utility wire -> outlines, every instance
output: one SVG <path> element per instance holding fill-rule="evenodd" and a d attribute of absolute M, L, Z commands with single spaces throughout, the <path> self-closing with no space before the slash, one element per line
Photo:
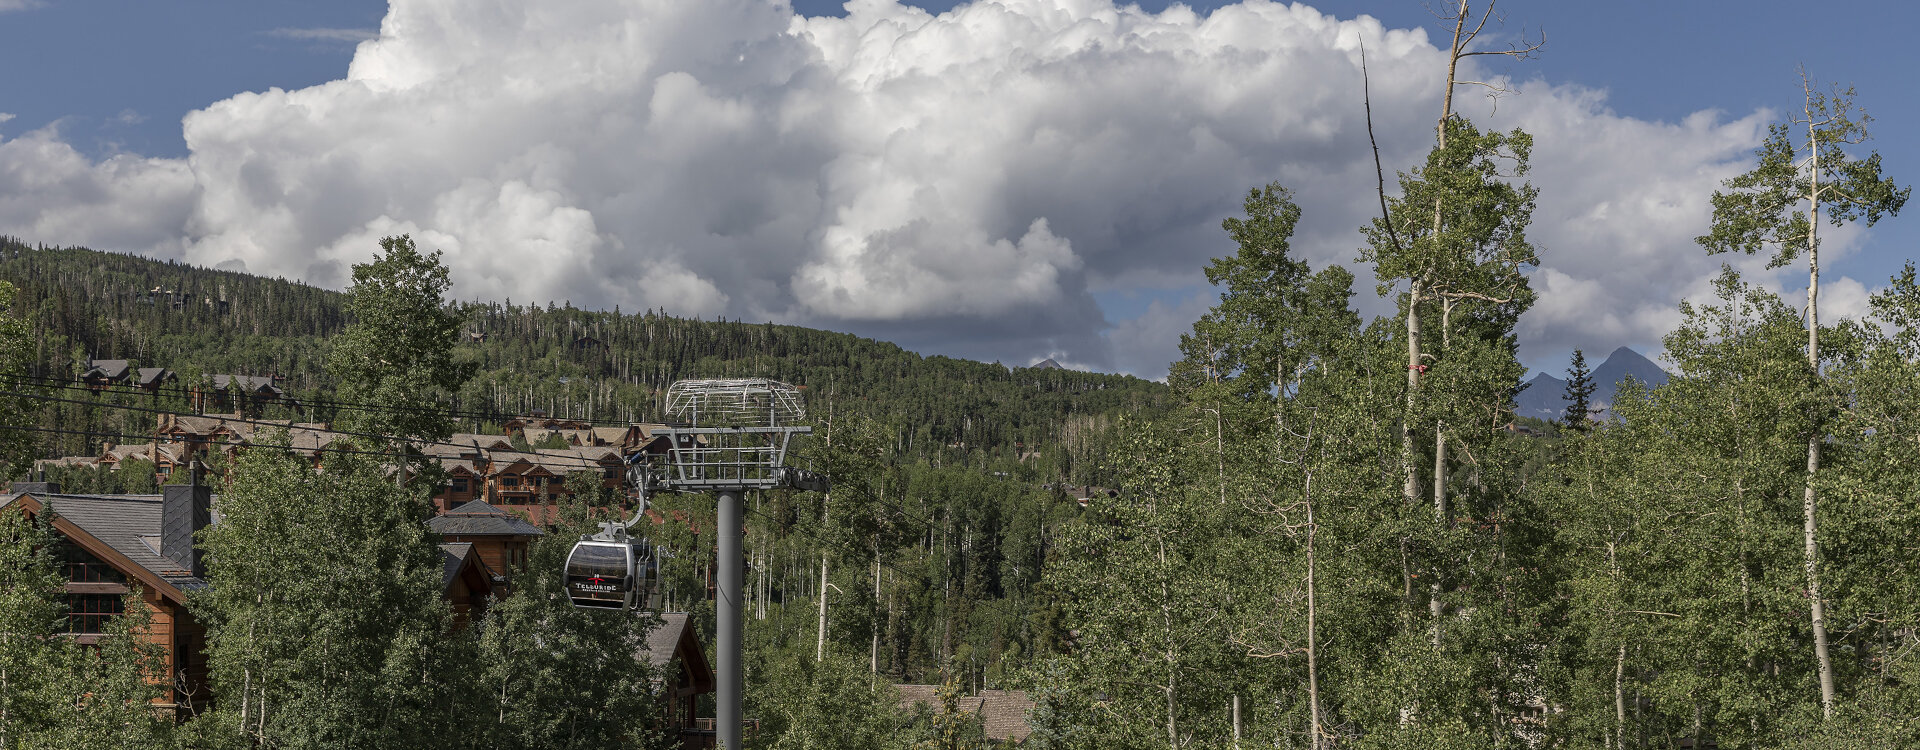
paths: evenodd
<path fill-rule="evenodd" d="M 421 407 L 411 407 L 371 404 L 316 398 L 302 398 L 290 396 L 289 399 L 303 405 L 350 411 L 379 411 L 412 414 L 445 414 L 456 418 L 480 420 L 499 420 L 520 415 L 507 412 L 446 410 Z M 29 382 L 42 387 L 137 396 L 158 393 L 190 397 L 194 395 L 193 389 L 177 386 L 164 386 L 148 389 L 135 386 L 110 386 L 103 388 L 88 385 L 83 382 L 63 378 L 9 374 L 0 375 L 0 379 Z M 605 426 L 629 426 L 633 421 L 564 417 L 549 418 Z"/>

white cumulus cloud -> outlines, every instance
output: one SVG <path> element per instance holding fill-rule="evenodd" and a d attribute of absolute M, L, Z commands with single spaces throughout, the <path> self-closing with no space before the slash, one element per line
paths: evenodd
<path fill-rule="evenodd" d="M 1181 331 L 1209 300 L 1200 271 L 1208 258 L 1232 251 L 1218 227 L 1250 188 L 1276 179 L 1294 190 L 1306 213 L 1294 248 L 1317 265 L 1352 262 L 1373 206 L 1373 168 L 1359 96 L 1363 44 L 1371 72 L 1375 123 L 1389 170 L 1413 164 L 1430 142 L 1444 60 L 1423 31 L 1388 29 L 1369 17 L 1341 20 L 1305 6 L 1250 0 L 1202 16 L 1180 5 L 1156 14 L 1104 0 L 992 0 L 936 15 L 889 0 L 853 0 L 845 18 L 800 18 L 786 4 L 761 0 L 549 0 L 393 0 L 377 36 L 284 32 L 282 36 L 360 41 L 345 78 L 309 88 L 236 94 L 186 117 L 187 158 L 88 161 L 47 130 L 0 142 L 0 231 L 38 241 L 91 245 L 340 285 L 385 234 L 404 232 L 447 255 L 460 296 L 764 319 L 859 331 L 930 351 L 1017 362 L 1048 356 L 1159 377 Z M 1544 248 L 1540 308 L 1523 322 L 1523 343 L 1567 340 L 1593 351 L 1657 339 L 1678 296 L 1718 268 L 1689 241 L 1705 228 L 1707 194 L 1743 164 L 1768 116 L 1701 113 L 1671 124 L 1615 116 L 1599 93 L 1563 82 L 1530 82 L 1493 107 L 1468 94 L 1463 106 L 1491 127 L 1527 127 L 1537 138 L 1533 179 L 1543 190 L 1533 234 Z M 1111 320 L 1093 300 L 1096 292 L 1151 288 L 1182 304 L 1154 304 L 1137 320 Z"/>

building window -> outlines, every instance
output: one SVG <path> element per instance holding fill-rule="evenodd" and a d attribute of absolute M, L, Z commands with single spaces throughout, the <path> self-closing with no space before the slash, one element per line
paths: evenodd
<path fill-rule="evenodd" d="M 126 576 L 71 542 L 63 539 L 57 546 L 56 553 L 68 581 L 79 583 L 127 583 Z"/>
<path fill-rule="evenodd" d="M 518 487 L 520 483 L 519 478 L 514 476 L 506 476 L 501 478 L 501 483 L 503 487 Z"/>
<path fill-rule="evenodd" d="M 454 476 L 451 482 L 453 492 L 458 493 L 465 493 L 469 491 L 469 485 L 468 478 L 464 476 Z"/>
<path fill-rule="evenodd" d="M 104 632 L 104 627 L 108 620 L 124 613 L 124 600 L 121 595 L 109 594 L 69 594 L 67 598 L 69 627 L 68 632 L 76 634 L 99 634 Z"/>

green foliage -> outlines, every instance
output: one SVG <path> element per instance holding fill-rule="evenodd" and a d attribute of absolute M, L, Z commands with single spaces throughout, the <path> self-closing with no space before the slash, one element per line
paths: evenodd
<path fill-rule="evenodd" d="M 982 717 L 964 710 L 961 705 L 964 692 L 955 673 L 951 673 L 935 690 L 938 707 L 916 702 L 907 725 L 899 736 L 911 750 L 984 750 L 990 746 L 986 737 Z"/>
<path fill-rule="evenodd" d="M 22 748 L 101 748 L 166 747 L 173 735 L 173 719 L 149 704 L 163 696 L 162 685 L 149 677 L 166 674 L 163 647 L 146 634 L 153 618 L 138 588 L 125 595 L 124 615 L 108 620 L 94 649 L 71 645 L 60 650 L 61 662 L 54 674 L 63 680 L 59 692 L 63 699 L 56 708 L 48 731 L 19 743 Z"/>
<path fill-rule="evenodd" d="M 1500 299 L 1490 311 L 1502 317 L 1517 317 L 1531 299 L 1521 272 L 1539 261 L 1526 234 L 1538 191 L 1530 185 L 1514 186 L 1507 180 L 1527 174 L 1533 138 L 1523 131 L 1481 132 L 1466 120 L 1457 117 L 1446 120 L 1444 145 L 1431 150 L 1422 166 L 1399 178 L 1400 195 L 1388 197 L 1388 217 L 1373 220 L 1363 231 L 1368 240 L 1360 259 L 1375 263 L 1381 296 L 1389 294 L 1395 281 L 1408 280 L 1430 293 L 1470 293 Z"/>
<path fill-rule="evenodd" d="M 13 285 L 0 280 L 0 391 L 0 425 L 27 426 L 32 424 L 36 405 L 32 395 L 36 389 L 18 378 L 30 373 L 34 362 L 31 332 L 28 322 L 15 314 L 17 292 Z M 0 481 L 11 479 L 32 465 L 34 438 L 32 433 L 12 430 L 0 430 Z"/>
<path fill-rule="evenodd" d="M 208 661 L 216 683 L 216 707 L 207 721 L 232 728 L 250 741 L 288 747 L 442 747 L 458 741 L 470 725 L 463 717 L 474 658 L 471 641 L 451 632 L 450 612 L 441 597 L 441 557 L 426 529 L 379 466 L 349 455 L 330 456 L 323 473 L 281 451 L 253 450 L 242 456 L 221 496 L 222 521 L 203 532 L 211 586 L 193 599 L 195 615 L 208 624 Z"/>
<path fill-rule="evenodd" d="M 587 516 L 591 487 L 579 487 L 585 491 L 563 506 L 562 522 L 533 545 L 525 567 L 511 572 L 514 594 L 491 603 L 478 627 L 478 663 L 482 671 L 474 691 L 484 699 L 473 732 L 492 748 L 621 748 L 664 747 L 667 739 L 658 727 L 666 709 L 658 703 L 654 686 L 674 683 L 634 656 L 644 646 L 646 632 L 660 623 L 652 614 L 585 610 L 572 607 L 564 591 L 563 566 L 574 541 L 599 529 Z"/>
<path fill-rule="evenodd" d="M 15 507 L 0 511 L 0 748 L 163 747 L 171 740 L 172 722 L 148 703 L 162 695 L 161 685 L 149 679 L 164 672 L 159 645 L 144 635 L 152 618 L 138 588 L 125 596 L 125 615 L 110 619 L 92 647 L 66 637 L 62 587 L 65 582 L 53 553 L 60 542 L 50 523 L 57 510 L 42 513 L 33 522 Z"/>
<path fill-rule="evenodd" d="M 448 269 L 440 262 L 440 253 L 421 254 L 408 235 L 381 239 L 382 256 L 353 267 L 353 279 L 344 308 L 352 321 L 333 341 L 327 362 L 338 400 L 383 406 L 382 410 L 346 411 L 338 417 L 344 429 L 411 439 L 443 440 L 457 430 L 455 421 L 445 410 L 449 400 L 472 375 L 476 363 L 459 361 L 454 347 L 465 317 L 442 299 L 451 286 Z"/>
<path fill-rule="evenodd" d="M 13 747 L 54 724 L 54 713 L 59 705 L 64 644 L 51 638 L 64 625 L 61 592 L 64 581 L 51 554 L 55 537 L 45 514 L 36 522 L 15 508 L 0 509 L 0 747 Z"/>
<path fill-rule="evenodd" d="M 748 715 L 761 717 L 762 747 L 778 750 L 838 750 L 842 748 L 897 748 L 895 730 L 899 722 L 896 693 L 889 684 L 868 673 L 856 659 L 831 651 L 826 658 L 816 661 L 810 653 L 789 652 L 762 663 L 756 689 L 749 692 Z"/>
<path fill-rule="evenodd" d="M 1885 215 L 1897 214 L 1912 192 L 1881 175 L 1881 161 L 1877 152 L 1859 158 L 1848 151 L 1869 139 L 1865 126 L 1871 120 L 1854 105 L 1854 90 L 1849 88 L 1831 93 L 1816 92 L 1808 80 L 1804 116 L 1770 126 L 1768 137 L 1756 151 L 1758 163 L 1755 169 L 1725 181 L 1726 192 L 1716 191 L 1712 198 L 1714 220 L 1711 232 L 1695 239 L 1710 253 L 1739 252 L 1751 255 L 1772 247 L 1769 267 L 1780 267 L 1818 247 L 1816 222 L 1822 210 L 1833 227 L 1860 220 L 1870 227 Z"/>

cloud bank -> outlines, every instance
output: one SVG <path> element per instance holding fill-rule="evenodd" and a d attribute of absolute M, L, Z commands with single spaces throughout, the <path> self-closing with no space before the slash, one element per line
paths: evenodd
<path fill-rule="evenodd" d="M 791 322 L 889 338 L 915 349 L 1024 364 L 1045 356 L 1153 377 L 1163 374 L 1179 334 L 1208 303 L 1201 266 L 1231 249 L 1219 227 L 1250 188 L 1276 179 L 1294 190 L 1307 214 L 1293 246 L 1315 264 L 1352 263 L 1375 202 L 1360 94 L 1362 45 L 1371 71 L 1375 124 L 1389 169 L 1414 163 L 1431 143 L 1445 61 L 1423 31 L 1387 29 L 1371 18 L 1340 20 L 1305 6 L 1250 0 L 1202 16 L 1180 6 L 1155 15 L 1105 0 L 982 0 L 938 16 L 888 0 L 853 0 L 845 18 L 804 18 L 764 0 L 553 0 L 546 3 L 394 0 L 377 36 L 361 41 L 345 78 L 307 89 L 237 94 L 185 117 L 186 159 L 84 158 L 47 129 L 0 140 L 0 231 L 36 241 L 128 251 L 339 286 L 385 235 L 404 232 L 447 255 L 459 296 Z M 1655 347 L 1680 296 L 1701 288 L 1719 265 L 1694 247 L 1718 181 L 1743 169 L 1768 116 L 1701 113 L 1671 124 L 1615 116 L 1599 91 L 1533 81 L 1495 103 L 1468 94 L 1464 107 L 1486 125 L 1534 132 L 1541 303 L 1523 322 L 1523 346 Z M 1094 295 L 1115 290 L 1160 292 L 1166 300 L 1130 317 L 1103 312 Z"/>

